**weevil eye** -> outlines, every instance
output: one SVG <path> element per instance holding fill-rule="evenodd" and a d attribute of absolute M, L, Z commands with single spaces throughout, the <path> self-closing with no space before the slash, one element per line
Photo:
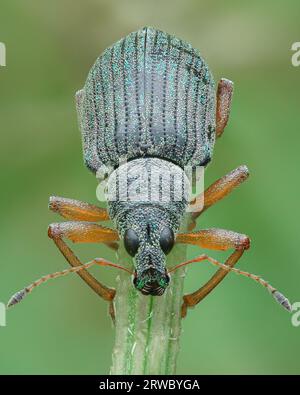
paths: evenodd
<path fill-rule="evenodd" d="M 174 234 L 171 228 L 167 227 L 164 227 L 161 233 L 159 243 L 160 241 L 160 246 L 163 251 L 166 255 L 170 252 L 174 245 Z"/>
<path fill-rule="evenodd" d="M 133 230 L 131 229 L 127 229 L 124 236 L 124 242 L 125 248 L 129 255 L 131 255 L 133 258 L 137 252 L 140 243 L 139 240 L 137 233 Z"/>

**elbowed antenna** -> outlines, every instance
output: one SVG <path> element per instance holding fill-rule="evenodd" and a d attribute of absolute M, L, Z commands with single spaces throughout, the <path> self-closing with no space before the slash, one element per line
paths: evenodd
<path fill-rule="evenodd" d="M 169 270 L 169 274 L 179 268 L 187 265 L 191 263 L 200 262 L 206 260 L 212 264 L 221 268 L 227 271 L 234 272 L 241 275 L 245 276 L 255 281 L 267 289 L 276 301 L 279 304 L 285 309 L 290 312 L 292 311 L 292 307 L 290 301 L 281 293 L 275 288 L 262 278 L 260 276 L 249 273 L 226 265 L 210 257 L 204 254 L 196 258 L 182 263 L 177 265 Z"/>
<path fill-rule="evenodd" d="M 128 269 L 119 265 L 110 262 L 103 259 L 96 258 L 91 261 L 80 266 L 73 267 L 65 270 L 46 275 L 37 280 L 25 288 L 15 293 L 9 300 L 7 304 L 7 308 L 8 308 L 17 304 L 20 302 L 35 288 L 51 279 L 52 279 L 67 275 L 71 273 L 75 273 L 81 270 L 86 269 L 96 264 L 101 266 L 105 266 L 114 267 L 125 271 L 132 275 L 133 273 Z"/>
<path fill-rule="evenodd" d="M 86 269 L 96 264 L 102 266 L 114 267 L 127 272 L 133 276 L 133 272 L 122 266 L 110 262 L 103 259 L 95 258 L 95 259 L 80 266 L 74 267 L 50 274 L 46 275 L 42 277 L 23 289 L 15 293 L 9 300 L 7 304 L 7 308 L 14 306 L 23 300 L 35 288 L 51 279 L 57 278 L 71 273 L 75 273 L 83 269 Z M 168 273 L 171 273 L 178 269 L 191 263 L 200 262 L 206 260 L 212 264 L 228 271 L 245 276 L 255 281 L 267 289 L 277 303 L 281 305 L 285 309 L 290 312 L 293 310 L 290 302 L 287 297 L 280 292 L 261 277 L 226 265 L 204 254 L 196 258 L 177 265 L 169 270 Z"/>

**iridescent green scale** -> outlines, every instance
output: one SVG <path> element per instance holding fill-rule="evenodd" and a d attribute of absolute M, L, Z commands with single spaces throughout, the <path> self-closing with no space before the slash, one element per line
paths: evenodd
<path fill-rule="evenodd" d="M 155 157 L 168 160 L 182 167 L 189 165 L 195 166 L 207 162 L 211 157 L 215 139 L 215 91 L 213 78 L 206 64 L 197 50 L 193 49 L 191 45 L 173 36 L 149 27 L 130 34 L 107 49 L 103 53 L 96 61 L 89 73 L 87 80 L 83 89 L 77 93 L 78 114 L 83 138 L 84 158 L 87 165 L 95 173 L 101 165 L 117 168 L 120 160 L 127 160 L 143 157 Z"/>

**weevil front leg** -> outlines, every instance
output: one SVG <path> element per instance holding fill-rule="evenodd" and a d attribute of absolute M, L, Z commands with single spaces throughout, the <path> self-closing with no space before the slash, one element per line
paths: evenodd
<path fill-rule="evenodd" d="M 90 243 L 113 242 L 119 239 L 116 231 L 93 223 L 70 221 L 71 222 L 56 223 L 49 225 L 48 232 L 48 236 L 52 239 L 70 265 L 74 267 L 83 265 L 82 263 L 74 253 L 68 246 L 63 239 L 65 238 L 74 242 L 75 243 Z M 115 295 L 115 289 L 107 287 L 101 283 L 93 276 L 89 272 L 85 270 L 78 271 L 77 274 L 101 297 L 110 303 L 110 314 L 114 319 L 113 306 L 112 302 Z"/>
<path fill-rule="evenodd" d="M 246 249 L 250 248 L 250 240 L 248 236 L 228 230 L 218 229 L 208 229 L 197 232 L 178 234 L 175 242 L 197 245 L 200 247 L 215 250 L 225 251 L 232 248 L 235 250 L 228 258 L 225 263 L 226 266 L 233 267 L 241 257 Z M 195 292 L 190 294 L 184 295 L 182 309 L 182 317 L 185 317 L 187 313 L 187 308 L 193 307 L 206 297 L 225 277 L 228 273 L 228 271 L 221 268 L 212 276 L 210 280 Z M 204 255 L 202 259 L 212 259 Z"/>
<path fill-rule="evenodd" d="M 221 200 L 233 191 L 232 190 L 238 186 L 248 178 L 249 172 L 247 166 L 242 165 L 232 171 L 226 175 L 219 179 L 210 186 L 201 194 L 194 199 L 190 204 L 190 219 L 189 230 L 192 230 L 196 225 L 196 220 L 203 212 L 216 203 Z M 203 200 L 204 202 L 202 209 L 198 211 L 192 211 L 193 206 L 198 207 Z"/>

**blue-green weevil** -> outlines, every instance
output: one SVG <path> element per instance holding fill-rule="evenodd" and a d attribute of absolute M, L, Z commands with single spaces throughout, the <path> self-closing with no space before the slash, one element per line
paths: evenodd
<path fill-rule="evenodd" d="M 187 175 L 186 168 L 204 167 L 211 161 L 216 138 L 221 136 L 228 120 L 234 83 L 226 79 L 221 79 L 216 90 L 212 75 L 202 56 L 189 44 L 173 36 L 150 27 L 145 27 L 125 37 L 104 51 L 91 68 L 84 86 L 76 95 L 79 122 L 82 135 L 84 160 L 87 166 L 106 186 L 107 210 L 79 201 L 51 196 L 49 208 L 67 218 L 67 222 L 51 224 L 48 233 L 73 268 L 43 277 L 12 297 L 8 305 L 16 304 L 35 287 L 49 279 L 77 271 L 93 290 L 110 303 L 112 315 L 115 290 L 102 284 L 85 269 L 94 264 L 118 266 L 99 258 L 83 265 L 64 241 L 105 243 L 116 249 L 119 241 L 123 241 L 127 252 L 133 257 L 134 265 L 133 271 L 123 268 L 133 274 L 133 285 L 145 295 L 162 295 L 168 286 L 172 271 L 188 263 L 206 260 L 220 267 L 213 277 L 197 291 L 183 297 L 182 316 L 186 315 L 187 308 L 195 305 L 214 289 L 230 271 L 248 276 L 267 288 L 278 302 L 287 309 L 291 309 L 289 301 L 273 287 L 258 276 L 232 268 L 250 245 L 249 239 L 246 235 L 226 230 L 213 228 L 192 232 L 196 219 L 202 212 L 227 195 L 248 177 L 248 170 L 246 166 L 239 167 L 217 181 L 191 202 L 189 193 L 191 181 Z M 204 254 L 170 269 L 166 267 L 166 256 L 172 249 L 175 243 L 194 244 L 202 248 L 217 250 L 234 250 L 224 264 Z M 190 233 L 178 233 L 185 214 L 190 216 Z M 95 223 L 112 219 L 116 229 L 111 229 Z M 202 199 L 203 203 L 199 210 L 186 213 L 189 207 Z"/>

